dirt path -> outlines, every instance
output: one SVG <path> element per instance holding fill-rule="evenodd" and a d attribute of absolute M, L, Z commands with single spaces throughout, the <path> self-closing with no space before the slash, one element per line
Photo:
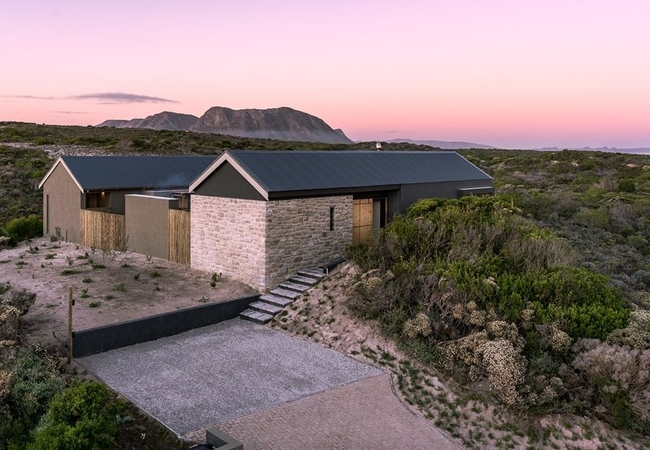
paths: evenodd
<path fill-rule="evenodd" d="M 66 337 L 68 306 L 68 289 L 72 286 L 75 303 L 73 310 L 73 326 L 76 331 L 195 306 L 204 303 L 216 302 L 249 295 L 256 292 L 245 284 L 225 279 L 220 280 L 212 287 L 212 274 L 193 270 L 185 266 L 158 259 L 132 253 L 104 252 L 70 243 L 53 243 L 46 239 L 38 239 L 11 249 L 0 250 L 0 282 L 9 282 L 15 288 L 23 288 L 37 294 L 35 303 L 22 319 L 23 335 L 27 342 L 61 345 Z"/>

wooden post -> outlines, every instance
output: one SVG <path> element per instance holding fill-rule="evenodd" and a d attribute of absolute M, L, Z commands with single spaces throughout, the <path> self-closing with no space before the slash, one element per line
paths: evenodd
<path fill-rule="evenodd" d="M 67 363 L 71 365 L 73 353 L 73 337 L 72 314 L 74 302 L 72 294 L 73 288 L 69 286 L 68 297 L 68 331 L 67 344 L 68 342 L 67 351 Z"/>

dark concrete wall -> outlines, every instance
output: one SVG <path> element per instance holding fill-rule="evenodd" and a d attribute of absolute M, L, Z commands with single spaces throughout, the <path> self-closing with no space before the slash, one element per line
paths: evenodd
<path fill-rule="evenodd" d="M 178 200 L 169 198 L 137 195 L 126 195 L 125 200 L 125 227 L 128 246 L 129 251 L 164 259 L 169 259 L 169 208 L 177 208 Z"/>
<path fill-rule="evenodd" d="M 43 186 L 43 236 L 54 236 L 56 227 L 61 227 L 61 236 L 69 242 L 80 243 L 80 225 L 81 191 L 62 164 L 58 164 L 46 181 Z"/>
<path fill-rule="evenodd" d="M 170 336 L 194 329 L 214 324 L 237 317 L 251 303 L 259 299 L 259 295 L 254 295 L 224 302 L 208 304 L 111 325 L 75 332 L 73 336 L 73 347 L 74 357 L 78 358 L 119 348 Z"/>
<path fill-rule="evenodd" d="M 110 212 L 114 214 L 120 214 L 124 215 L 126 210 L 126 203 L 125 196 L 131 194 L 138 194 L 142 192 L 141 190 L 133 190 L 129 191 L 111 191 L 111 197 Z"/>
<path fill-rule="evenodd" d="M 403 213 L 414 203 L 423 198 L 434 198 L 453 199 L 459 197 L 458 189 L 491 186 L 493 182 L 486 180 L 461 181 L 438 183 L 417 184 L 407 185 L 402 185 L 399 211 Z"/>

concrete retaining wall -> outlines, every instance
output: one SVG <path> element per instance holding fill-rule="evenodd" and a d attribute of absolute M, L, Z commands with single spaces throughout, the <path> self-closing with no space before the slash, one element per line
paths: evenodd
<path fill-rule="evenodd" d="M 78 358 L 102 352 L 170 336 L 194 329 L 214 324 L 237 317 L 240 312 L 247 308 L 249 304 L 257 300 L 260 295 L 256 295 L 217 303 L 213 303 L 115 324 L 75 332 L 73 338 L 73 347 L 74 357 Z"/>

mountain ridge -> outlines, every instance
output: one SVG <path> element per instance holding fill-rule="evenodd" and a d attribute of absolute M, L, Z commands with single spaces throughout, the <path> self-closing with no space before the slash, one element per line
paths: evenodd
<path fill-rule="evenodd" d="M 160 130 L 179 130 L 254 138 L 264 138 L 280 140 L 348 144 L 352 142 L 341 129 L 333 129 L 323 120 L 310 114 L 287 107 L 263 109 L 243 109 L 237 110 L 220 106 L 210 107 L 201 117 L 191 115 L 165 111 L 143 118 L 136 118 L 128 120 L 109 119 L 95 126 L 100 127 L 133 128 L 144 128 Z"/>

